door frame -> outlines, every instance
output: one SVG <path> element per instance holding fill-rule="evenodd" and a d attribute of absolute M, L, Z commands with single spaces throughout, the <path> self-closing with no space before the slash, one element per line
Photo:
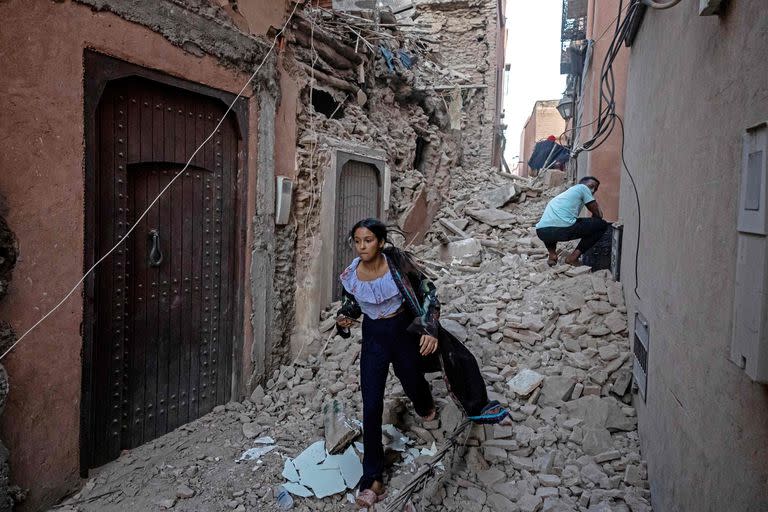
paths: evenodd
<path fill-rule="evenodd" d="M 107 85 L 114 80 L 130 77 L 141 77 L 166 86 L 170 86 L 220 101 L 226 108 L 237 98 L 234 94 L 172 76 L 160 71 L 150 69 L 85 48 L 84 53 L 84 140 L 85 144 L 84 165 L 84 273 L 97 261 L 98 233 L 97 220 L 98 204 L 96 115 L 99 104 Z M 234 296 L 232 355 L 233 359 L 233 373 L 231 381 L 231 396 L 238 396 L 238 386 L 241 381 L 244 341 L 244 296 L 246 288 L 246 280 L 241 278 L 246 270 L 248 167 L 248 114 L 250 98 L 242 97 L 232 108 L 241 142 L 238 152 L 239 164 L 235 185 L 236 191 L 234 199 L 236 204 L 234 241 L 235 247 L 233 292 Z M 90 435 L 95 427 L 92 423 L 92 397 L 94 366 L 94 348 L 97 316 L 95 306 L 95 272 L 87 278 L 83 286 L 83 320 L 81 325 L 82 345 L 82 372 L 80 418 L 80 475 L 87 478 L 92 459 Z"/>
<path fill-rule="evenodd" d="M 320 283 L 320 309 L 327 306 L 333 301 L 333 282 L 339 277 L 333 275 L 334 264 L 337 253 L 336 232 L 336 212 L 341 171 L 344 164 L 352 160 L 370 164 L 378 171 L 379 187 L 380 220 L 386 222 L 389 209 L 391 181 L 389 166 L 386 162 L 386 154 L 384 150 L 363 146 L 327 137 L 323 141 L 331 147 L 331 158 L 325 173 L 322 195 L 320 218 L 320 232 L 322 240 L 331 240 L 329 244 L 322 245 L 319 279 Z"/>

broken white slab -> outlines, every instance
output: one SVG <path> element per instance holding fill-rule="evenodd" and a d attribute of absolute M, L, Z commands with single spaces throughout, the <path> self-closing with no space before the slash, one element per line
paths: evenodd
<path fill-rule="evenodd" d="M 294 464 L 292 459 L 288 458 L 285 461 L 283 470 L 282 475 L 285 479 L 292 483 L 298 483 L 300 479 L 299 474 Z"/>
<path fill-rule="evenodd" d="M 477 266 L 481 264 L 483 251 L 480 241 L 474 238 L 468 238 L 468 239 L 452 242 L 441 248 L 441 259 L 445 262 L 451 264 L 470 266 Z"/>
<path fill-rule="evenodd" d="M 252 448 L 244 452 L 235 462 L 255 460 L 260 458 L 278 447 L 275 445 L 271 445 L 269 446 L 264 446 Z"/>
<path fill-rule="evenodd" d="M 506 383 L 512 391 L 521 396 L 527 396 L 537 388 L 544 381 L 544 376 L 530 369 L 523 369 L 513 378 Z"/>
<path fill-rule="evenodd" d="M 325 442 L 321 440 L 312 444 L 294 459 L 293 464 L 298 469 L 303 466 L 316 465 L 324 461 L 327 456 L 325 448 Z"/>
<path fill-rule="evenodd" d="M 283 487 L 290 493 L 297 496 L 304 497 L 309 497 L 313 495 L 312 491 L 311 491 L 302 485 L 298 483 L 287 482 L 289 483 L 283 483 Z"/>
<path fill-rule="evenodd" d="M 269 445 L 277 443 L 274 439 L 269 436 L 264 436 L 252 441 L 256 444 L 264 444 Z"/>
<path fill-rule="evenodd" d="M 346 484 L 338 467 L 324 467 L 323 464 L 313 464 L 299 467 L 300 479 L 300 484 L 311 489 L 316 497 L 322 498 L 336 494 L 347 490 Z"/>
<path fill-rule="evenodd" d="M 468 215 L 478 221 L 495 227 L 501 226 L 503 224 L 508 224 L 516 220 L 515 216 L 505 211 L 491 208 L 491 209 L 470 210 L 466 211 Z"/>
<path fill-rule="evenodd" d="M 293 460 L 286 459 L 282 475 L 288 482 L 285 487 L 292 493 L 302 496 L 303 488 L 308 490 L 309 494 L 321 498 L 342 492 L 354 488 L 362 476 L 363 470 L 359 457 L 353 447 L 348 447 L 344 453 L 339 455 L 329 455 L 325 448 L 325 442 L 321 440 L 314 443 L 307 448 Z M 288 487 L 289 483 L 295 486 Z"/>
<path fill-rule="evenodd" d="M 382 426 L 382 431 L 386 438 L 385 447 L 395 451 L 404 452 L 411 440 L 391 424 L 387 424 Z"/>
<path fill-rule="evenodd" d="M 363 474 L 363 470 L 362 463 L 352 447 L 350 445 L 343 454 L 330 456 L 329 459 L 334 458 L 348 489 L 354 489 Z"/>

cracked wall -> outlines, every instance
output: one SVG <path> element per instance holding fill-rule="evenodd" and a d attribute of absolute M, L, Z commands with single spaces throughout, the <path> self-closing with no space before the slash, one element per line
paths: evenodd
<path fill-rule="evenodd" d="M 442 63 L 448 68 L 465 76 L 470 84 L 461 90 L 462 102 L 461 124 L 462 166 L 471 169 L 499 165 L 497 132 L 501 107 L 501 87 L 504 39 L 503 18 L 497 0 L 420 0 L 416 3 L 416 11 L 411 16 L 414 20 L 431 27 L 429 31 Z"/>
<path fill-rule="evenodd" d="M 328 180 L 335 180 L 334 155 L 337 150 L 381 154 L 391 184 L 386 215 L 387 221 L 403 228 L 410 242 L 421 240 L 448 193 L 452 174 L 459 165 L 461 150 L 456 131 L 451 129 L 447 106 L 438 93 L 417 88 L 415 74 L 407 69 L 389 70 L 385 62 L 374 52 L 360 52 L 363 57 L 355 70 L 344 71 L 330 64 L 342 50 L 333 42 L 313 60 L 311 46 L 318 43 L 293 34 L 295 44 L 290 47 L 295 62 L 287 70 L 302 87 L 298 116 L 297 158 L 298 170 L 292 217 L 296 230 L 296 325 L 290 351 L 295 357 L 300 351 L 307 355 L 320 348 L 322 336 L 317 331 L 318 314 L 330 301 L 329 283 L 333 281 L 333 254 L 340 241 L 320 233 L 337 232 L 322 224 L 334 221 L 324 218 L 324 202 L 335 202 L 335 195 L 328 195 Z M 295 27 L 296 31 L 302 31 L 301 20 Z M 315 71 L 307 64 L 314 61 Z M 317 100 L 316 95 L 322 96 L 322 103 Z"/>

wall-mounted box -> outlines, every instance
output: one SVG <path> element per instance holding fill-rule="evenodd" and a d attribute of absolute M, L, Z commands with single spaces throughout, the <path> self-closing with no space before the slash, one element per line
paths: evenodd
<path fill-rule="evenodd" d="M 702 16 L 717 15 L 722 13 L 725 7 L 727 0 L 699 0 L 699 15 Z"/>
<path fill-rule="evenodd" d="M 292 196 L 293 182 L 286 177 L 278 176 L 276 180 L 277 184 L 276 197 L 276 202 L 275 223 L 278 225 L 284 225 L 288 223 L 290 215 Z"/>
<path fill-rule="evenodd" d="M 730 359 L 743 370 L 754 381 L 768 383 L 768 238 L 768 203 L 768 125 L 763 123 L 747 130 L 743 140 L 743 151 L 740 182 L 740 191 L 737 227 L 737 242 L 732 334 Z"/>

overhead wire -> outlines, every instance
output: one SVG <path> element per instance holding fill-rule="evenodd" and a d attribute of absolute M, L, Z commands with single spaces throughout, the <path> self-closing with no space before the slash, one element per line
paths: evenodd
<path fill-rule="evenodd" d="M 623 167 L 626 171 L 632 185 L 636 201 L 637 209 L 637 229 L 635 250 L 634 283 L 634 287 L 633 291 L 638 300 L 641 299 L 638 293 L 639 280 L 638 279 L 638 270 L 639 252 L 641 231 L 642 215 L 637 187 L 633 176 L 626 162 L 624 149 L 625 143 L 625 131 L 623 119 L 618 114 L 614 114 L 615 118 L 618 120 L 621 131 L 621 159 Z"/>
<path fill-rule="evenodd" d="M 64 304 L 95 269 L 121 245 L 125 242 L 169 188 L 182 176 L 200 150 L 212 139 L 232 110 L 236 102 L 240 99 L 247 88 L 259 73 L 276 46 L 278 39 L 285 30 L 295 14 L 300 2 L 296 1 L 292 11 L 281 28 L 276 34 L 269 48 L 257 68 L 250 76 L 226 110 L 212 131 L 194 151 L 184 166 L 159 193 L 119 240 L 87 270 L 71 289 L 58 303 L 22 334 L 13 344 L 0 355 L 1 361 L 32 332 Z"/>
<path fill-rule="evenodd" d="M 603 145 L 611 135 L 618 121 L 621 131 L 621 157 L 622 165 L 630 179 L 636 201 L 638 216 L 634 265 L 634 294 L 640 300 L 638 289 L 639 284 L 638 275 L 639 253 L 642 218 L 641 204 L 635 180 L 626 162 L 624 153 L 625 145 L 625 130 L 623 120 L 616 110 L 616 103 L 615 99 L 616 85 L 613 65 L 630 28 L 633 17 L 643 3 L 639 1 L 631 1 L 624 9 L 620 3 L 613 37 L 606 52 L 600 71 L 598 110 L 596 119 L 584 126 L 597 125 L 595 131 L 589 139 L 572 150 L 572 157 L 576 157 L 582 151 L 593 151 Z M 624 19 L 620 18 L 625 10 Z"/>

